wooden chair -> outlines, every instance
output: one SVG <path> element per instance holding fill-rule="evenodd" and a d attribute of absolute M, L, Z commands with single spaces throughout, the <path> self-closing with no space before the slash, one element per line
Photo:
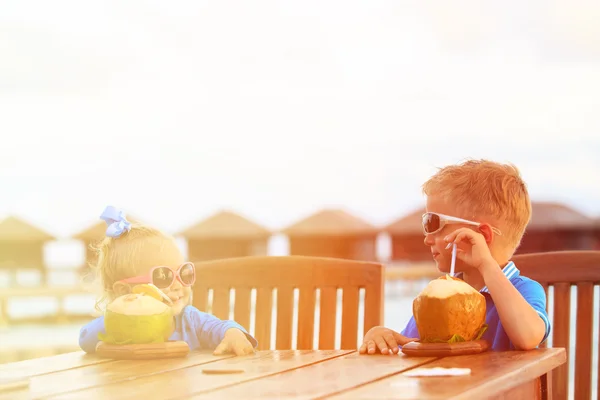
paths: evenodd
<path fill-rule="evenodd" d="M 254 336 L 258 341 L 260 350 L 271 349 L 271 336 L 273 301 L 273 293 L 276 289 L 276 332 L 275 349 L 292 349 L 294 306 L 294 291 L 298 289 L 297 350 L 312 350 L 314 346 L 316 294 L 319 290 L 319 306 L 318 349 L 335 349 L 337 290 L 342 289 L 341 326 L 341 349 L 356 349 L 358 340 L 369 328 L 382 324 L 383 316 L 384 275 L 382 265 L 378 263 L 329 258 L 298 256 L 249 256 L 196 263 L 197 278 L 193 290 L 193 305 L 205 312 L 210 306 L 212 314 L 222 319 L 230 319 L 230 295 L 234 292 L 233 318 L 249 331 L 251 314 L 251 290 L 256 289 Z M 364 288 L 364 317 L 363 333 L 358 334 L 360 292 Z M 212 291 L 212 305 L 209 304 L 209 291 Z"/>
<path fill-rule="evenodd" d="M 591 399 L 593 332 L 594 286 L 600 284 L 600 251 L 557 251 L 553 252 L 515 255 L 513 259 L 521 274 L 537 281 L 543 286 L 548 294 L 548 288 L 553 285 L 553 310 L 548 310 L 549 315 L 553 315 L 552 332 L 552 347 L 564 347 L 567 352 L 567 362 L 553 372 L 547 387 L 554 399 L 567 399 L 569 394 L 569 357 L 575 357 L 575 366 L 574 389 L 575 399 Z M 571 346 L 570 330 L 571 288 L 576 287 L 577 294 L 576 315 L 575 354 L 568 354 Z M 598 376 L 592 379 L 600 381 L 600 371 Z"/>

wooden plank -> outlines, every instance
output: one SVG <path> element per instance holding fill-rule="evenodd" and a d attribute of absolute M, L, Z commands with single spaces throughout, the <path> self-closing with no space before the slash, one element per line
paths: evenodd
<path fill-rule="evenodd" d="M 336 317 L 337 295 L 337 291 L 336 287 L 324 287 L 320 289 L 320 314 L 319 337 L 319 349 L 323 350 L 326 349 L 333 349 L 335 346 L 335 331 Z"/>
<path fill-rule="evenodd" d="M 242 287 L 240 288 L 235 288 L 234 320 L 248 331 L 250 330 L 251 299 L 251 288 Z"/>
<path fill-rule="evenodd" d="M 359 291 L 359 287 L 343 287 L 342 304 L 342 318 L 341 341 L 341 349 L 349 349 L 356 350 L 358 343 L 358 325 Z"/>
<path fill-rule="evenodd" d="M 230 296 L 230 289 L 227 287 L 214 287 L 213 290 L 213 295 L 212 314 L 218 318 L 222 320 L 229 320 Z"/>
<path fill-rule="evenodd" d="M 293 287 L 287 286 L 277 288 L 277 314 L 276 337 L 276 350 L 292 350 L 292 337 L 293 315 L 294 292 Z"/>
<path fill-rule="evenodd" d="M 258 350 L 266 350 L 270 349 L 271 335 L 272 307 L 272 300 L 273 292 L 271 288 L 262 287 L 257 288 L 255 318 L 255 338 L 258 342 Z"/>
<path fill-rule="evenodd" d="M 306 367 L 228 387 L 192 397 L 194 399 L 237 399 L 261 399 L 265 398 L 282 399 L 313 399 L 336 393 L 392 375 L 436 360 L 435 358 L 409 357 L 404 355 L 394 356 L 375 355 L 371 356 L 363 355 L 354 352 L 350 354 Z"/>
<path fill-rule="evenodd" d="M 574 381 L 575 399 L 587 399 L 591 398 L 591 387 L 592 357 L 593 339 L 592 335 L 593 329 L 593 307 L 594 287 L 593 283 L 587 282 L 577 283 L 577 298 L 576 319 L 577 323 L 576 332 L 576 343 Z"/>
<path fill-rule="evenodd" d="M 206 374 L 202 372 L 205 366 L 200 365 L 136 379 L 119 382 L 61 395 L 59 399 L 130 399 L 133 393 L 136 398 L 154 398 L 158 399 L 175 398 L 187 398 L 193 395 L 205 393 L 217 389 L 303 367 L 348 354 L 348 351 L 335 350 L 329 351 L 301 351 L 288 350 L 284 351 L 263 351 L 249 356 L 235 357 L 215 362 L 210 364 L 211 369 L 242 369 L 243 373 L 229 374 Z"/>
<path fill-rule="evenodd" d="M 430 399 L 481 399 L 500 395 L 528 382 L 532 381 L 567 361 L 565 349 L 550 348 L 525 351 L 488 352 L 475 355 L 468 355 L 442 358 L 425 365 L 424 368 L 438 367 L 449 368 L 471 368 L 471 375 L 438 378 L 405 376 L 406 372 L 349 390 L 329 398 L 334 399 L 362 399 L 387 398 L 425 400 Z"/>
<path fill-rule="evenodd" d="M 314 323 L 316 296 L 316 291 L 314 287 L 301 287 L 299 290 L 298 317 L 297 346 L 297 350 L 312 350 L 314 346 Z"/>
<path fill-rule="evenodd" d="M 128 381 L 133 378 L 138 378 L 150 376 L 154 377 L 158 374 L 164 373 L 202 364 L 211 363 L 233 357 L 232 355 L 220 356 L 215 356 L 210 353 L 200 352 L 194 352 L 185 358 L 180 358 L 156 360 L 121 360 L 110 363 L 95 364 L 73 369 L 37 376 L 30 378 L 30 386 L 27 392 L 30 398 L 42 398 L 75 394 L 77 397 L 77 391 L 123 381 Z"/>
<path fill-rule="evenodd" d="M 571 288 L 569 283 L 556 283 L 554 286 L 554 319 L 552 328 L 553 332 L 553 341 L 552 346 L 566 349 L 570 349 L 570 308 Z M 572 355 L 567 354 L 567 362 L 555 370 L 552 377 L 552 393 L 555 399 L 568 399 L 568 393 L 569 377 L 568 360 Z"/>
<path fill-rule="evenodd" d="M 32 398 L 29 393 L 28 386 L 26 389 L 8 390 L 0 390 L 0 400 L 31 400 Z M 29 385 L 29 382 L 26 384 Z"/>
<path fill-rule="evenodd" d="M 30 377 L 83 367 L 96 364 L 112 363 L 116 361 L 98 357 L 92 354 L 87 354 L 81 351 L 58 355 L 38 358 L 16 362 L 3 364 L 0 365 L 0 376 L 4 379 L 12 379 Z"/>

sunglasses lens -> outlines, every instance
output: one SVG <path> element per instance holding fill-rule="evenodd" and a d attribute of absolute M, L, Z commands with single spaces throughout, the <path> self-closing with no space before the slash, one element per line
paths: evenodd
<path fill-rule="evenodd" d="M 190 264 L 186 264 L 181 268 L 180 273 L 180 277 L 182 282 L 186 285 L 190 285 L 194 283 L 195 274 L 194 267 L 194 266 Z"/>
<path fill-rule="evenodd" d="M 174 277 L 173 271 L 170 268 L 161 267 L 154 270 L 152 276 L 152 283 L 156 286 L 161 289 L 169 287 L 173 281 Z"/>
<path fill-rule="evenodd" d="M 440 228 L 440 219 L 438 215 L 430 213 L 428 213 L 423 216 L 422 222 L 424 230 L 427 233 L 432 233 L 436 231 Z"/>

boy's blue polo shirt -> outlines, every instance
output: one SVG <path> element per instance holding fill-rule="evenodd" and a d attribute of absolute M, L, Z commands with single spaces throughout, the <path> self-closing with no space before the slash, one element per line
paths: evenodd
<path fill-rule="evenodd" d="M 543 343 L 549 335 L 551 329 L 549 320 L 546 309 L 546 296 L 543 288 L 538 282 L 521 275 L 515 264 L 511 261 L 502 270 L 504 274 L 524 298 L 537 312 L 545 323 L 545 334 L 542 340 Z M 486 321 L 488 328 L 482 338 L 488 341 L 491 345 L 492 350 L 498 351 L 507 350 L 516 350 L 502 326 L 496 307 L 486 286 L 480 290 L 486 300 Z M 419 338 L 419 336 L 414 317 L 411 318 L 401 334 L 409 338 Z"/>

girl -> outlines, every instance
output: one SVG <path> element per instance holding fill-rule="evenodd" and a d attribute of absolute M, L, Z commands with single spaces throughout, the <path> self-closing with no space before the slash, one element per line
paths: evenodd
<path fill-rule="evenodd" d="M 214 349 L 214 355 L 230 352 L 239 355 L 246 355 L 254 352 L 257 342 L 243 327 L 233 321 L 223 321 L 209 314 L 200 311 L 189 304 L 195 277 L 194 264 L 185 261 L 176 244 L 172 238 L 155 229 L 140 224 L 128 222 L 123 212 L 109 206 L 104 211 L 100 218 L 107 222 L 106 236 L 97 249 L 97 264 L 95 268 L 104 289 L 104 294 L 95 307 L 101 311 L 100 304 L 130 292 L 133 283 L 152 283 L 163 291 L 172 301 L 172 309 L 175 320 L 175 329 L 169 340 L 181 340 L 186 342 L 191 350 L 202 349 Z M 85 325 L 80 331 L 79 345 L 86 353 L 94 353 L 99 340 L 97 335 L 101 332 L 105 333 L 103 317 L 99 317 Z"/>

